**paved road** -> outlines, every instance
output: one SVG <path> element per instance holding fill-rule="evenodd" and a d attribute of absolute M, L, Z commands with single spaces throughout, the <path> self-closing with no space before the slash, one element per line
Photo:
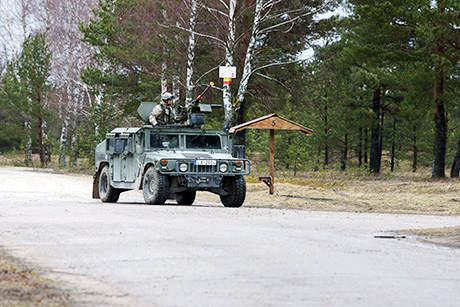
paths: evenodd
<path fill-rule="evenodd" d="M 59 175 L 20 169 L 0 168 L 0 245 L 13 254 L 42 269 L 44 274 L 63 280 L 78 294 L 84 305 L 167 306 L 423 306 L 460 306 L 460 251 L 421 244 L 409 239 L 377 239 L 373 235 L 390 230 L 460 225 L 459 217 L 320 212 L 257 208 L 247 204 L 239 209 L 225 208 L 216 203 L 199 203 L 190 207 L 169 205 L 161 206 L 150 206 L 143 204 L 141 194 L 136 192 L 125 193 L 118 204 L 107 204 L 91 199 L 91 177 Z"/>

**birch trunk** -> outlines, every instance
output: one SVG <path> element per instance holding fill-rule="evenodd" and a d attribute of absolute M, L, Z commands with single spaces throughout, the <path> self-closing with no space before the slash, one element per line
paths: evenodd
<path fill-rule="evenodd" d="M 228 26 L 229 27 L 228 32 L 227 40 L 225 48 L 226 49 L 225 60 L 225 66 L 234 66 L 234 56 L 235 34 L 235 20 L 236 0 L 230 0 L 229 3 Z M 233 109 L 231 93 L 231 84 L 223 84 L 223 101 L 225 118 L 224 123 L 223 129 L 226 130 L 230 129 L 235 123 L 235 110 Z"/>
<path fill-rule="evenodd" d="M 78 158 L 78 151 L 77 147 L 78 143 L 78 138 L 75 132 L 72 137 L 71 148 L 72 146 L 71 164 L 72 162 L 73 166 L 77 166 Z"/>
<path fill-rule="evenodd" d="M 179 102 L 180 100 L 180 73 L 178 68 L 177 71 L 173 76 L 172 79 L 172 93 L 174 96 L 174 102 Z"/>
<path fill-rule="evenodd" d="M 70 12 L 74 11 L 72 0 L 65 0 L 65 19 L 67 22 L 65 29 L 67 43 L 66 59 L 65 63 L 67 67 L 67 71 L 65 71 L 66 84 L 65 89 L 65 93 L 67 101 L 66 106 L 61 105 L 62 113 L 61 117 L 63 120 L 60 139 L 60 156 L 59 158 L 60 166 L 64 168 L 66 167 L 66 159 L 65 154 L 68 135 L 68 127 L 71 120 L 71 113 L 76 114 L 77 110 L 81 109 L 78 101 L 75 101 L 73 93 L 75 85 L 73 83 L 73 67 L 75 66 L 74 49 L 72 33 L 73 19 Z M 78 15 L 78 10 L 74 13 Z"/>
<path fill-rule="evenodd" d="M 64 120 L 61 131 L 61 136 L 60 141 L 61 145 L 60 148 L 60 152 L 59 163 L 60 167 L 65 168 L 66 166 L 66 160 L 65 153 L 67 141 L 67 133 L 68 121 L 66 120 Z"/>
<path fill-rule="evenodd" d="M 161 77 L 161 91 L 160 95 L 167 91 L 167 78 L 166 76 L 167 66 L 166 62 L 163 62 L 161 68 L 162 68 Z"/>
<path fill-rule="evenodd" d="M 247 90 L 249 79 L 252 73 L 252 63 L 254 56 L 254 52 L 256 44 L 258 38 L 258 34 L 262 17 L 263 0 L 256 0 L 255 13 L 252 32 L 246 53 L 241 80 L 237 94 L 237 98 L 236 107 L 238 108 L 243 102 L 245 97 L 245 93 Z"/>
<path fill-rule="evenodd" d="M 28 132 L 28 139 L 26 143 L 26 161 L 25 161 L 27 166 L 31 166 L 33 165 L 32 154 L 32 139 L 30 135 L 31 131 L 30 122 L 26 121 L 25 121 L 24 125 Z"/>
<path fill-rule="evenodd" d="M 193 80 L 194 71 L 193 67 L 195 55 L 195 49 L 196 41 L 195 32 L 197 12 L 197 0 L 191 0 L 190 3 L 191 7 L 190 10 L 189 33 L 189 39 L 187 51 L 187 60 L 186 83 L 186 98 L 185 105 L 189 106 L 193 100 L 194 83 Z"/>

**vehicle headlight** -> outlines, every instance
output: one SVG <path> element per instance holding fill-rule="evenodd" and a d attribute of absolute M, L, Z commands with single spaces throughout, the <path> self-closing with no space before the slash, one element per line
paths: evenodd
<path fill-rule="evenodd" d="M 227 172 L 228 168 L 228 165 L 224 163 L 222 165 L 221 163 L 219 168 L 221 173 Z"/>
<path fill-rule="evenodd" d="M 237 171 L 241 171 L 243 166 L 243 161 L 239 160 L 235 162 L 235 170 Z"/>
<path fill-rule="evenodd" d="M 186 172 L 188 169 L 188 168 L 187 164 L 183 163 L 182 162 L 179 166 L 179 170 L 182 172 Z"/>

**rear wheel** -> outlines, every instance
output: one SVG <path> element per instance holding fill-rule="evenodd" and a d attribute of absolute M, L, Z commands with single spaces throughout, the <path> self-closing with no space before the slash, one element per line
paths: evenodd
<path fill-rule="evenodd" d="M 244 177 L 241 175 L 231 177 L 224 177 L 222 181 L 222 188 L 225 193 L 224 197 L 222 194 L 220 197 L 222 204 L 226 207 L 240 207 L 244 203 L 246 192 L 246 183 Z"/>
<path fill-rule="evenodd" d="M 98 186 L 100 199 L 104 202 L 108 202 L 113 203 L 118 201 L 121 191 L 111 186 L 109 170 L 107 165 L 105 165 L 102 170 L 99 176 L 99 181 Z"/>
<path fill-rule="evenodd" d="M 188 206 L 193 204 L 195 200 L 196 196 L 196 191 L 185 191 L 183 192 L 177 193 L 175 194 L 175 198 L 178 204 L 181 205 Z"/>
<path fill-rule="evenodd" d="M 144 199 L 146 203 L 151 204 L 155 204 L 160 205 L 164 204 L 167 199 L 169 195 L 169 181 L 167 176 L 160 174 L 156 171 L 154 167 L 149 167 L 146 172 L 144 176 L 143 185 L 143 189 Z"/>

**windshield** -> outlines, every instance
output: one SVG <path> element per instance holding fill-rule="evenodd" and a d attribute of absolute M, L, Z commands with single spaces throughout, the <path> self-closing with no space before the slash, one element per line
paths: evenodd
<path fill-rule="evenodd" d="M 186 148 L 193 149 L 221 149 L 221 146 L 220 137 L 216 135 L 187 135 L 186 138 Z"/>
<path fill-rule="evenodd" d="M 155 134 L 151 134 L 150 137 L 150 147 L 153 148 L 175 148 L 179 147 L 178 135 L 167 135 Z"/>

